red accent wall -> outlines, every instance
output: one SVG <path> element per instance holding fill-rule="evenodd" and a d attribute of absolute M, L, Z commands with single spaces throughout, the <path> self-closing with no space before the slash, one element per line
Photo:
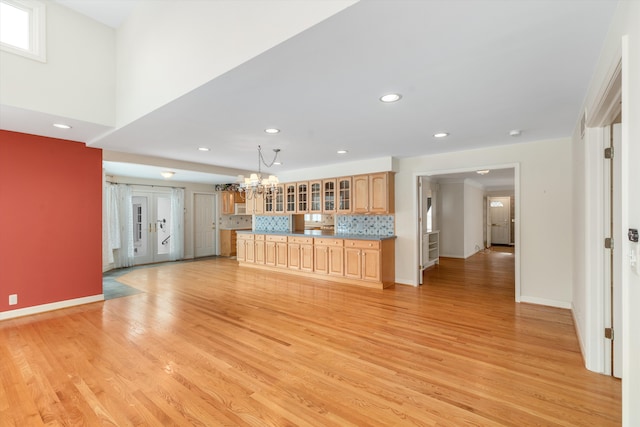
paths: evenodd
<path fill-rule="evenodd" d="M 0 130 L 0 312 L 94 295 L 102 294 L 101 218 L 102 214 L 102 153 L 100 149 L 89 148 L 83 143 Z M 18 305 L 8 305 L 10 293 L 18 295 Z"/>

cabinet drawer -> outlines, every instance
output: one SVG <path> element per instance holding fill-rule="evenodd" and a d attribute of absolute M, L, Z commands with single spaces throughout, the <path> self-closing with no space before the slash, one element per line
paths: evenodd
<path fill-rule="evenodd" d="M 344 246 L 348 248 L 368 249 L 372 249 L 379 250 L 380 248 L 380 241 L 360 240 L 346 240 Z"/>
<path fill-rule="evenodd" d="M 287 236 L 275 235 L 266 235 L 266 241 L 271 242 L 282 242 L 286 243 L 287 241 Z"/>
<path fill-rule="evenodd" d="M 313 238 L 311 237 L 298 237 L 291 236 L 288 240 L 289 243 L 309 244 L 312 244 L 313 242 Z"/>
<path fill-rule="evenodd" d="M 241 234 L 237 234 L 237 240 L 254 240 L 254 235 L 252 234 L 247 234 L 243 233 Z"/>
<path fill-rule="evenodd" d="M 262 241 L 266 240 L 265 239 L 265 235 L 255 235 L 255 240 Z"/>
<path fill-rule="evenodd" d="M 316 244 L 314 245 L 329 246 L 343 246 L 344 240 L 340 239 L 315 238 L 314 243 Z"/>

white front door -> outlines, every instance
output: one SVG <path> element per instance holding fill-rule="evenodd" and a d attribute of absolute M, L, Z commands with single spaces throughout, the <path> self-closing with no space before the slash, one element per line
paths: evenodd
<path fill-rule="evenodd" d="M 510 238 L 510 197 L 491 197 L 488 199 L 489 207 L 489 214 L 491 226 L 491 233 L 490 240 L 492 244 L 502 244 L 507 245 L 511 243 Z"/>
<path fill-rule="evenodd" d="M 169 261 L 170 245 L 171 213 L 171 198 L 170 194 L 139 192 L 135 191 L 132 196 L 133 214 L 134 265 Z"/>
<path fill-rule="evenodd" d="M 196 258 L 214 255 L 216 254 L 216 234 L 215 209 L 215 195 L 211 194 L 194 194 L 194 225 L 194 253 Z"/>

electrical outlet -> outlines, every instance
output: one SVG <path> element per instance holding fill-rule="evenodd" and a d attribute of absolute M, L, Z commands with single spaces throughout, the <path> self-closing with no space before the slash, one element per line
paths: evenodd
<path fill-rule="evenodd" d="M 10 295 L 9 296 L 9 305 L 16 305 L 18 302 L 18 298 L 17 294 L 12 294 Z"/>

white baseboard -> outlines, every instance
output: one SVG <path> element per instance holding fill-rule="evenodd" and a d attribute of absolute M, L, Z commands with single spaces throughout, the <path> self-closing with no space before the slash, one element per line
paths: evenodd
<path fill-rule="evenodd" d="M 416 282 L 415 284 L 415 280 L 406 279 L 400 278 L 396 278 L 395 281 L 395 283 L 399 284 L 408 285 L 416 287 L 419 285 Z"/>
<path fill-rule="evenodd" d="M 567 309 L 571 309 L 571 302 L 553 300 L 535 297 L 521 295 L 520 302 L 524 303 L 528 303 L 548 306 Z"/>
<path fill-rule="evenodd" d="M 2 312 L 0 312 L 0 321 L 13 318 L 56 310 L 95 302 L 104 301 L 104 294 L 99 294 L 91 296 L 61 301 L 13 310 Z"/>

